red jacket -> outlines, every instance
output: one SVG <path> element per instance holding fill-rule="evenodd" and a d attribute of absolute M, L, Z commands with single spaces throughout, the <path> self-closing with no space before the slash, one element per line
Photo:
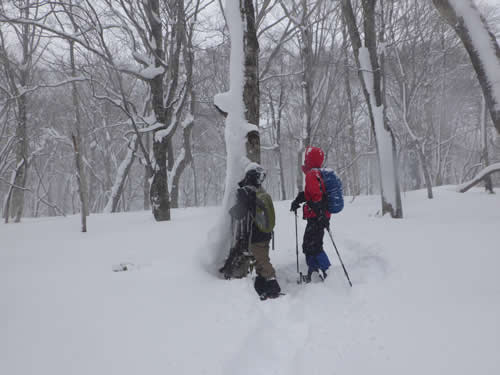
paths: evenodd
<path fill-rule="evenodd" d="M 326 189 L 319 169 L 322 165 L 324 160 L 324 153 L 320 148 L 314 147 L 308 147 L 306 150 L 304 164 L 301 168 L 305 174 L 305 183 L 304 196 L 306 200 L 306 204 L 303 205 L 303 215 L 304 219 L 316 217 L 316 213 L 310 208 L 307 202 L 319 202 L 323 200 L 323 195 L 326 191 Z M 324 210 L 326 218 L 330 218 L 330 214 L 325 204 Z"/>

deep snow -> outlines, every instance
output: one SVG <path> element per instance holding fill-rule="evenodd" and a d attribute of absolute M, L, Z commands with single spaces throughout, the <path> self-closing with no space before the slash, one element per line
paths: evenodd
<path fill-rule="evenodd" d="M 287 295 L 277 300 L 260 301 L 254 291 L 251 278 L 227 281 L 219 279 L 209 272 L 211 255 L 206 245 L 218 209 L 181 209 L 173 211 L 173 222 L 156 223 L 149 212 L 93 215 L 89 218 L 87 234 L 79 233 L 79 217 L 31 219 L 21 224 L 0 225 L 0 375 L 129 374 L 393 374 L 500 374 L 500 248 L 498 240 L 500 217 L 500 196 L 486 194 L 477 189 L 464 194 L 455 193 L 453 186 L 435 189 L 435 200 L 426 200 L 424 190 L 403 195 L 406 218 L 402 220 L 376 217 L 375 213 L 380 205 L 380 197 L 359 197 L 336 216 L 331 228 L 354 285 L 349 288 L 331 244 L 324 242 L 334 267 L 325 283 L 296 285 L 294 216 L 288 212 L 289 202 L 277 202 L 276 250 L 270 254 L 280 282 Z M 112 272 L 112 266 L 122 262 L 134 264 L 129 272 Z M 301 219 L 299 226 L 300 238 L 305 227 Z"/>

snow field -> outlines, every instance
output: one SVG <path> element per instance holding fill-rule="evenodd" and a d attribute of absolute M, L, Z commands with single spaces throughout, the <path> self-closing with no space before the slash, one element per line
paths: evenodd
<path fill-rule="evenodd" d="M 43 374 L 226 374 L 449 374 L 500 374 L 500 256 L 497 239 L 500 220 L 500 198 L 474 190 L 464 194 L 455 193 L 452 186 L 435 189 L 436 200 L 426 200 L 424 190 L 404 194 L 405 220 L 396 220 L 375 216 L 380 204 L 380 197 L 358 197 L 333 219 L 332 232 L 354 286 L 350 289 L 329 239 L 325 234 L 325 247 L 333 266 L 325 283 L 317 281 L 307 285 L 297 285 L 294 216 L 288 211 L 290 202 L 277 202 L 276 250 L 270 253 L 282 288 L 287 295 L 276 300 L 260 301 L 254 291 L 252 278 L 227 281 L 213 276 L 212 251 L 206 245 L 214 235 L 212 229 L 218 213 L 218 208 L 175 209 L 172 222 L 156 223 L 149 212 L 93 215 L 89 218 L 89 233 L 79 233 L 79 217 L 31 219 L 21 224 L 0 225 L 0 373 L 12 375 Z M 112 272 L 112 265 L 129 262 L 131 270 L 124 272 Z M 299 219 L 299 246 L 305 225 Z M 299 247 L 301 271 L 305 271 L 303 256 Z"/>

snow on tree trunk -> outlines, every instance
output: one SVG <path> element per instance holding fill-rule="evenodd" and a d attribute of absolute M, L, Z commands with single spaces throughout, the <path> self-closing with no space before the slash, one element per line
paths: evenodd
<path fill-rule="evenodd" d="M 137 136 L 133 136 L 133 137 L 128 147 L 127 153 L 124 159 L 121 163 L 118 169 L 114 184 L 113 184 L 110 197 L 104 209 L 104 213 L 112 213 L 116 212 L 123 190 L 126 180 L 132 165 L 135 157 L 135 153 L 137 149 Z"/>
<path fill-rule="evenodd" d="M 165 221 L 170 220 L 170 201 L 167 178 L 167 141 L 162 137 L 158 137 L 159 133 L 164 132 L 167 125 L 164 106 L 164 92 L 163 81 L 165 73 L 156 76 L 149 82 L 151 90 L 152 102 L 152 106 L 157 122 L 163 124 L 164 128 L 155 131 L 153 139 L 153 151 L 155 163 L 150 184 L 150 201 L 153 214 L 156 221 Z M 152 42 L 155 48 L 154 61 L 155 67 L 160 67 L 165 55 L 161 21 L 154 16 L 160 13 L 160 9 L 159 0 L 150 0 L 144 3 L 146 12 L 151 29 L 151 34 Z"/>
<path fill-rule="evenodd" d="M 242 18 L 240 13 L 239 2 L 227 0 L 225 6 L 226 14 L 231 41 L 230 64 L 230 87 L 228 92 L 216 95 L 214 99 L 215 105 L 221 110 L 227 114 L 225 125 L 225 140 L 227 152 L 227 161 L 225 187 L 223 205 L 225 212 L 227 212 L 234 200 L 234 195 L 237 184 L 243 177 L 243 173 L 250 160 L 247 156 L 247 133 L 258 131 L 257 126 L 248 122 L 245 115 L 246 109 L 243 99 L 243 90 L 245 83 L 245 58 L 243 44 L 243 36 L 244 32 Z"/>
<path fill-rule="evenodd" d="M 226 0 L 225 11 L 231 42 L 229 76 L 230 85 L 229 91 L 215 96 L 214 101 L 215 106 L 222 112 L 226 114 L 225 127 L 225 139 L 227 155 L 225 186 L 223 200 L 222 217 L 218 224 L 218 235 L 214 242 L 214 247 L 217 252 L 215 261 L 219 262 L 226 256 L 229 248 L 230 232 L 231 227 L 228 212 L 235 200 L 235 195 L 237 184 L 243 177 L 245 169 L 250 162 L 260 160 L 260 154 L 251 151 L 261 151 L 258 147 L 258 124 L 251 124 L 247 119 L 247 110 L 244 99 L 244 90 L 246 83 L 246 65 L 244 33 L 251 29 L 244 29 L 244 25 L 248 26 L 248 16 L 244 21 L 240 1 Z M 251 155 L 253 160 L 247 156 Z M 259 119 L 254 117 L 254 121 Z"/>
<path fill-rule="evenodd" d="M 477 8 L 471 0 L 433 0 L 434 5 L 449 25 L 452 26 L 464 45 L 469 55 L 488 106 L 492 120 L 496 129 L 500 134 L 500 47 L 494 35 L 489 29 L 484 19 Z"/>
<path fill-rule="evenodd" d="M 397 171 L 395 141 L 391 130 L 385 120 L 382 92 L 382 84 L 380 66 L 378 61 L 375 26 L 375 2 L 368 0 L 363 0 L 363 14 L 365 46 L 362 46 L 361 39 L 352 5 L 350 0 L 343 0 L 343 13 L 351 40 L 355 58 L 358 68 L 358 73 L 367 105 L 373 133 L 375 134 L 375 142 L 379 163 L 379 168 L 382 204 L 382 214 L 390 213 L 393 218 L 401 218 L 403 214 Z"/>
<path fill-rule="evenodd" d="M 191 141 L 191 134 L 194 123 L 194 117 L 190 113 L 182 124 L 183 132 L 183 147 L 179 153 L 172 170 L 169 174 L 169 186 L 171 187 L 170 196 L 171 196 L 172 208 L 178 208 L 179 193 L 179 189 L 180 179 L 186 167 L 190 164 L 192 160 Z"/>
<path fill-rule="evenodd" d="M 176 208 L 179 207 L 179 190 L 180 178 L 187 166 L 191 163 L 193 159 L 191 147 L 191 135 L 194 124 L 194 119 L 196 98 L 193 83 L 194 50 L 192 45 L 192 41 L 194 22 L 191 26 L 190 32 L 187 35 L 187 42 L 183 49 L 184 63 L 186 71 L 186 93 L 190 96 L 189 112 L 181 125 L 183 132 L 183 147 L 174 164 L 169 172 L 169 187 L 171 187 L 170 195 L 172 208 Z"/>

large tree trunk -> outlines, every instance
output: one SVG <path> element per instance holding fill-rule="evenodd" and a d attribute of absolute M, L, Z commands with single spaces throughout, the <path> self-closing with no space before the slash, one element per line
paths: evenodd
<path fill-rule="evenodd" d="M 347 37 L 348 37 L 345 22 L 344 23 L 342 31 L 343 36 L 344 64 L 344 80 L 347 110 L 348 114 L 348 151 L 352 164 L 350 168 L 351 175 L 350 182 L 351 190 L 350 192 L 352 196 L 356 196 L 360 194 L 359 170 L 358 165 L 356 151 L 356 142 L 355 127 L 354 112 L 350 80 Z"/>
<path fill-rule="evenodd" d="M 446 21 L 455 31 L 464 45 L 468 53 L 475 70 L 493 121 L 495 127 L 500 134 L 500 84 L 499 80 L 500 74 L 500 48 L 494 35 L 489 29 L 484 19 L 475 5 L 472 0 L 432 0 L 435 6 L 441 15 Z"/>
<path fill-rule="evenodd" d="M 175 8 L 176 24 L 172 30 L 170 54 L 167 76 L 169 82 L 168 91 L 164 92 L 163 84 L 165 73 L 157 75 L 154 79 L 149 81 L 151 89 L 153 109 L 156 117 L 156 121 L 165 125 L 155 130 L 153 141 L 153 150 L 156 163 L 150 192 L 150 198 L 154 216 L 157 221 L 170 220 L 170 211 L 171 205 L 169 185 L 169 177 L 175 165 L 175 160 L 172 139 L 176 129 L 180 122 L 180 116 L 186 100 L 186 90 L 178 90 L 179 78 L 179 63 L 182 46 L 185 35 L 185 13 L 183 0 L 175 0 Z M 162 33 L 162 26 L 158 18 L 159 13 L 159 0 L 149 0 L 146 9 L 148 18 L 151 28 L 151 32 L 155 47 L 155 67 L 161 67 L 160 61 L 166 56 L 163 46 L 164 41 Z"/>
<path fill-rule="evenodd" d="M 192 45 L 193 27 L 192 25 L 188 34 L 183 34 L 187 37 L 187 41 L 183 49 L 183 59 L 186 72 L 186 92 L 190 99 L 189 110 L 188 117 L 182 122 L 183 134 L 183 147 L 174 164 L 170 170 L 172 184 L 171 185 L 171 198 L 172 208 L 176 208 L 179 207 L 179 189 L 180 179 L 184 171 L 192 161 L 191 140 L 191 135 L 194 122 L 196 96 L 194 91 L 193 82 L 194 51 Z"/>
<path fill-rule="evenodd" d="M 260 163 L 260 139 L 258 131 L 259 117 L 258 55 L 259 48 L 256 35 L 254 9 L 252 0 L 226 0 L 225 7 L 225 12 L 231 40 L 230 63 L 230 86 L 228 92 L 217 95 L 214 99 L 215 107 L 226 116 L 225 127 L 225 138 L 227 154 L 226 176 L 223 203 L 223 215 L 219 225 L 219 234 L 215 241 L 214 247 L 217 252 L 216 263 L 221 262 L 227 256 L 227 250 L 231 245 L 231 224 L 229 215 L 227 214 L 235 199 L 237 184 L 244 175 L 244 170 L 250 161 Z"/>
<path fill-rule="evenodd" d="M 158 74 L 156 77 L 149 81 L 152 98 L 152 107 L 156 117 L 156 121 L 164 125 L 164 127 L 159 129 L 154 132 L 153 141 L 153 151 L 155 162 L 155 168 L 152 172 L 152 181 L 150 191 L 150 200 L 154 217 L 158 221 L 170 220 L 170 202 L 167 175 L 167 162 L 168 140 L 166 137 L 157 137 L 158 132 L 164 131 L 167 125 L 165 116 L 164 99 L 164 91 L 163 84 L 164 74 Z M 151 37 L 156 47 L 154 52 L 155 56 L 155 67 L 161 67 L 161 60 L 165 59 L 165 54 L 163 41 L 162 26 L 156 16 L 160 14 L 159 0 L 149 0 L 145 7 L 151 28 Z"/>
<path fill-rule="evenodd" d="M 254 5 L 252 0 L 239 0 L 239 5 L 233 4 L 232 0 L 227 0 L 225 7 L 231 41 L 230 70 L 230 88 L 229 92 L 217 95 L 214 101 L 215 106 L 226 118 L 225 140 L 228 154 L 227 161 L 227 170 L 223 206 L 228 209 L 233 199 L 233 195 L 239 179 L 243 177 L 243 171 L 248 160 L 253 162 L 260 163 L 260 138 L 258 130 L 260 113 L 259 112 L 260 95 L 258 73 L 258 61 L 259 47 L 256 34 Z M 241 149 L 240 134 L 245 131 L 245 138 L 244 149 Z M 244 72 L 243 77 L 239 75 L 240 70 Z M 243 156 L 247 157 L 247 161 L 243 160 Z M 241 123 L 244 119 L 248 123 Z"/>
<path fill-rule="evenodd" d="M 259 126 L 260 110 L 259 65 L 258 66 L 259 46 L 256 33 L 255 16 L 255 12 L 253 4 L 253 0 L 240 0 L 240 11 L 245 25 L 243 42 L 244 56 L 244 73 L 245 79 L 243 93 L 243 101 L 246 109 L 245 118 L 251 124 Z M 261 158 L 260 151 L 260 137 L 258 131 L 250 131 L 247 135 L 247 145 L 246 143 L 247 156 L 252 162 L 260 163 Z"/>
<path fill-rule="evenodd" d="M 360 79 L 368 109 L 372 131 L 375 136 L 375 142 L 379 163 L 379 171 L 381 188 L 382 214 L 388 213 L 394 218 L 402 218 L 403 214 L 396 162 L 396 149 L 394 135 L 385 118 L 381 68 L 377 52 L 377 37 L 375 25 L 375 2 L 371 0 L 362 0 L 365 44 L 363 47 L 351 2 L 350 0 L 343 0 L 343 12 L 349 32 Z"/>

